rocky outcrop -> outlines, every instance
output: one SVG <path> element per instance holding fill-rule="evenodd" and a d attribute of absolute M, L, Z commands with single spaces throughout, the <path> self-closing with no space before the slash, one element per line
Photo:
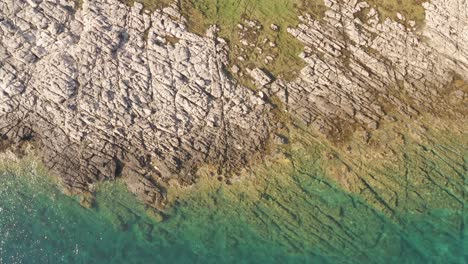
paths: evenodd
<path fill-rule="evenodd" d="M 426 4 L 426 25 L 421 29 L 414 28 L 414 22 L 403 23 L 405 18 L 399 15 L 400 21 L 381 20 L 377 11 L 364 2 L 353 0 L 325 0 L 328 10 L 324 19 L 317 21 L 306 15 L 301 17 L 302 24 L 288 31 L 306 46 L 300 57 L 308 64 L 293 82 L 274 78 L 261 69 L 254 69 L 249 73 L 262 89 L 257 93 L 240 85 L 227 73 L 228 51 L 226 42 L 216 36 L 217 27 L 212 26 L 203 37 L 189 32 L 176 6 L 150 13 L 140 4 L 128 7 L 116 0 L 85 0 L 81 9 L 76 9 L 72 0 L 0 0 L 0 124 L 1 146 L 32 139 L 39 143 L 39 150 L 46 164 L 61 176 L 66 186 L 75 191 L 87 190 L 96 181 L 111 180 L 122 174 L 130 190 L 150 205 L 160 207 L 164 205 L 165 193 L 161 183 L 176 179 L 182 183 L 194 182 L 194 173 L 200 164 L 212 164 L 229 170 L 247 164 L 255 155 L 263 152 L 276 122 L 270 113 L 271 106 L 263 100 L 267 96 L 277 96 L 292 115 L 335 139 L 341 138 L 347 130 L 359 125 L 368 130 L 377 129 L 382 119 L 392 120 L 391 111 L 397 111 L 409 117 L 424 111 L 444 111 L 448 106 L 439 100 L 441 93 L 455 93 L 464 103 L 465 93 L 450 86 L 455 75 L 468 78 L 468 46 L 467 2 L 460 0 L 433 0 Z"/>
<path fill-rule="evenodd" d="M 227 53 L 225 41 L 216 38 L 216 28 L 212 27 L 204 37 L 186 31 L 183 19 L 173 7 L 153 13 L 143 12 L 141 3 L 129 8 L 116 0 L 85 1 L 82 10 L 74 10 L 73 1 L 17 1 L 1 0 L 0 8 L 0 132 L 4 140 L 36 139 L 41 142 L 40 151 L 46 165 L 58 172 L 67 186 L 74 190 L 86 190 L 93 182 L 113 179 L 123 173 L 130 188 L 149 204 L 158 207 L 164 203 L 164 192 L 159 183 L 175 177 L 182 182 L 192 182 L 197 165 L 208 163 L 222 166 L 227 169 L 247 163 L 250 156 L 262 151 L 269 133 L 268 107 L 256 94 L 232 81 L 225 72 Z"/>
<path fill-rule="evenodd" d="M 467 78 L 468 72 L 468 3 L 465 1 L 441 0 L 426 2 L 422 4 L 426 10 L 426 26 L 422 34 L 426 39 L 428 43 L 435 51 L 451 60 L 452 66 L 455 71 Z"/>
<path fill-rule="evenodd" d="M 466 44 L 468 31 L 467 16 L 468 4 L 463 1 L 433 1 L 425 4 L 427 11 L 427 23 L 420 32 L 414 27 L 415 23 L 410 20 L 409 27 L 405 26 L 404 17 L 399 14 L 400 22 L 387 19 L 381 22 L 378 12 L 365 2 L 328 0 L 324 2 L 329 9 L 323 21 L 317 21 L 308 16 L 301 17 L 302 23 L 298 28 L 289 29 L 290 33 L 303 42 L 306 47 L 301 55 L 308 65 L 302 71 L 299 78 L 292 82 L 277 81 L 273 90 L 278 92 L 290 111 L 307 124 L 311 125 L 334 138 L 339 137 L 347 127 L 362 126 L 371 130 L 378 128 L 379 122 L 384 119 L 392 119 L 388 112 L 397 111 L 407 116 L 414 116 L 421 112 L 442 112 L 451 106 L 443 103 L 440 99 L 440 94 L 450 90 L 449 86 L 456 73 L 468 79 Z M 284 96 L 285 89 L 288 96 Z"/>

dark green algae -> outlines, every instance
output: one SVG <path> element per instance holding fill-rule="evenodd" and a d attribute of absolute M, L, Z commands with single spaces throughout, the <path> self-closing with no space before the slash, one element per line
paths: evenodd
<path fill-rule="evenodd" d="M 409 141 L 396 151 L 401 152 L 398 163 L 355 165 L 360 163 L 335 153 L 333 158 L 324 158 L 324 153 L 330 151 L 329 147 L 309 142 L 305 144 L 292 143 L 278 162 L 266 162 L 243 180 L 230 186 L 212 180 L 207 186 L 196 188 L 181 197 L 173 206 L 163 213 L 163 221 L 157 219 L 129 193 L 121 182 L 99 184 L 97 189 L 95 206 L 92 210 L 81 207 L 76 198 L 63 195 L 52 178 L 45 176 L 32 163 L 19 170 L 4 169 L 0 176 L 0 263 L 409 263 L 468 263 L 466 191 L 467 155 L 464 135 L 441 138 L 423 143 Z M 329 177 L 327 167 L 336 163 L 345 164 L 350 172 L 364 177 L 356 177 L 355 189 L 347 189 Z M 379 188 L 371 179 L 384 185 Z"/>

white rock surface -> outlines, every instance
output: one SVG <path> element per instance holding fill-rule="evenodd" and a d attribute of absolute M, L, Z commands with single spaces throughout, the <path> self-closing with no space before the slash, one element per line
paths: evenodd
<path fill-rule="evenodd" d="M 248 70 L 248 72 L 254 81 L 261 87 L 262 87 L 271 83 L 273 80 L 265 71 L 259 68 L 256 68 L 252 70 Z"/>
<path fill-rule="evenodd" d="M 183 182 L 192 182 L 194 170 L 201 164 L 208 163 L 231 168 L 247 163 L 251 155 L 262 151 L 268 135 L 269 122 L 265 114 L 268 106 L 256 103 L 257 94 L 231 81 L 224 72 L 227 56 L 225 44 L 218 41 L 213 27 L 202 37 L 187 31 L 182 20 L 174 20 L 176 9 L 170 8 L 150 14 L 141 13 L 142 5 L 137 3 L 131 9 L 116 0 L 102 0 L 84 1 L 82 10 L 74 11 L 73 1 L 37 0 L 0 0 L 0 133 L 6 141 L 33 136 L 42 142 L 41 151 L 46 164 L 62 175 L 66 185 L 76 190 L 83 190 L 97 180 L 111 179 L 124 172 L 132 189 L 151 205 L 158 206 L 164 203 L 163 191 L 157 184 L 176 176 Z M 167 41 L 168 37 L 179 40 L 174 44 Z"/>
<path fill-rule="evenodd" d="M 414 32 L 398 22 L 387 19 L 382 23 L 378 22 L 378 14 L 372 9 L 369 13 L 367 22 L 357 18 L 360 10 L 368 5 L 364 2 L 327 0 L 329 8 L 323 21 L 316 21 L 307 16 L 302 17 L 302 23 L 296 28 L 288 30 L 307 46 L 301 56 L 308 65 L 302 70 L 299 78 L 292 82 L 277 81 L 276 85 L 287 89 L 287 97 L 282 97 L 288 107 L 288 111 L 298 116 L 307 124 L 312 125 L 326 134 L 337 137 L 348 127 L 357 124 L 372 129 L 377 128 L 380 120 L 390 111 L 394 109 L 408 116 L 413 116 L 423 111 L 438 112 L 442 105 L 439 94 L 448 89 L 455 73 L 468 80 L 468 52 L 468 20 L 467 16 L 468 2 L 460 0 L 434 0 L 423 5 L 426 9 L 426 23 L 421 32 Z"/>

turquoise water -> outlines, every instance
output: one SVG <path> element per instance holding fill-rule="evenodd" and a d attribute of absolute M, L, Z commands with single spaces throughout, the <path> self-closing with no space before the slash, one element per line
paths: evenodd
<path fill-rule="evenodd" d="M 302 261 L 304 257 L 289 255 L 277 245 L 260 238 L 247 226 L 237 229 L 241 232 L 229 233 L 229 229 L 236 228 L 243 223 L 234 220 L 233 226 L 226 226 L 227 222 L 213 229 L 213 224 L 219 223 L 215 212 L 203 224 L 201 218 L 191 225 L 188 223 L 195 219 L 186 219 L 183 224 L 175 217 L 160 224 L 148 217 L 142 205 L 139 204 L 117 184 L 104 186 L 105 190 L 98 198 L 99 208 L 91 210 L 82 208 L 75 200 L 61 194 L 50 180 L 30 174 L 18 176 L 11 173 L 2 173 L 0 179 L 0 263 L 189 263 L 193 262 L 202 263 L 236 262 L 240 259 L 244 259 L 248 262 Z"/>
<path fill-rule="evenodd" d="M 223 187 L 202 197 L 193 197 L 177 204 L 163 216 L 165 220 L 159 222 L 147 215 L 145 207 L 140 204 L 117 183 L 101 185 L 97 198 L 97 207 L 93 209 L 82 208 L 76 200 L 60 193 L 51 179 L 38 175 L 32 169 L 18 175 L 11 172 L 0 173 L 0 263 L 396 263 L 467 263 L 466 226 L 467 214 L 464 208 L 457 210 L 440 208 L 420 214 L 414 212 L 393 218 L 385 216 L 359 199 L 343 192 L 323 179 L 312 177 L 298 179 L 300 193 L 278 193 L 266 190 L 264 197 L 254 202 L 244 199 L 241 193 L 238 201 L 233 201 Z"/>

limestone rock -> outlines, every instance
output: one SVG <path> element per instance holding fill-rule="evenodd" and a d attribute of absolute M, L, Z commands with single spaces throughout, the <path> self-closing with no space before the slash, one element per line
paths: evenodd
<path fill-rule="evenodd" d="M 259 85 L 263 87 L 264 86 L 270 84 L 273 80 L 264 70 L 259 68 L 254 68 L 256 69 L 250 70 L 248 72 L 255 82 Z"/>
<path fill-rule="evenodd" d="M 269 106 L 244 99 L 257 96 L 252 91 L 237 84 L 226 75 L 224 69 L 228 60 L 226 43 L 218 40 L 215 27 L 210 28 L 204 37 L 187 31 L 183 17 L 177 13 L 176 7 L 150 13 L 141 12 L 141 3 L 129 8 L 117 0 L 84 0 L 82 10 L 74 10 L 74 1 L 30 0 L 26 1 L 0 0 L 0 136 L 5 140 L 19 138 L 23 128 L 30 128 L 32 138 L 41 143 L 39 151 L 46 165 L 56 171 L 67 187 L 77 192 L 86 190 L 96 181 L 113 179 L 120 176 L 126 177 L 129 188 L 151 206 L 159 208 L 164 204 L 165 197 L 161 183 L 174 178 L 187 185 L 194 181 L 194 172 L 199 165 L 206 163 L 217 164 L 228 169 L 247 164 L 250 156 L 262 151 L 269 135 L 270 123 L 267 115 Z"/>
<path fill-rule="evenodd" d="M 302 23 L 296 28 L 289 28 L 288 31 L 299 39 L 306 47 L 301 56 L 307 65 L 296 80 L 288 83 L 278 79 L 282 87 L 287 87 L 288 96 L 285 102 L 292 113 L 299 117 L 308 125 L 320 120 L 321 131 L 328 135 L 336 137 L 345 127 L 357 123 L 370 130 L 378 129 L 378 123 L 386 114 L 382 107 L 384 104 L 392 106 L 402 114 L 408 116 L 414 116 L 420 111 L 442 111 L 448 106 L 443 106 L 437 94 L 447 89 L 455 73 L 468 79 L 467 62 L 468 56 L 466 43 L 468 39 L 467 13 L 468 2 L 459 0 L 434 0 L 423 3 L 426 10 L 426 27 L 420 32 L 408 30 L 398 22 L 387 19 L 380 24 L 376 10 L 371 9 L 365 22 L 359 19 L 359 12 L 365 5 L 358 4 L 354 1 L 327 0 L 326 4 L 330 7 L 323 20 L 318 21 L 308 16 L 301 17 Z M 411 97 L 412 106 L 409 102 L 404 93 Z M 462 19 L 454 19 L 448 21 L 450 17 L 457 17 Z"/>

